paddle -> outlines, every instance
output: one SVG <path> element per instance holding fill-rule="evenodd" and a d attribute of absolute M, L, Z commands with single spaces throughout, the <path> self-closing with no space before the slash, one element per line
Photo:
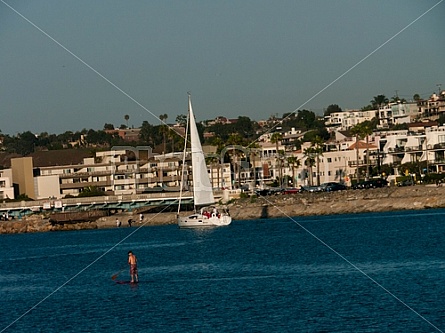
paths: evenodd
<path fill-rule="evenodd" d="M 117 273 L 113 275 L 112 275 L 111 279 L 114 280 L 118 277 L 118 275 L 124 271 L 126 269 L 123 269 L 121 270 Z"/>

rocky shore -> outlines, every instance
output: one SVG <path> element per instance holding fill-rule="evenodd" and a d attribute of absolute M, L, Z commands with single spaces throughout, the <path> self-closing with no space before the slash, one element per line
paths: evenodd
<path fill-rule="evenodd" d="M 243 198 L 227 204 L 231 215 L 234 220 L 249 220 L 254 219 L 316 215 L 321 215 L 402 210 L 424 209 L 445 208 L 445 187 L 427 186 L 392 187 L 362 190 L 352 190 L 328 193 L 310 193 Z M 21 220 L 5 221 L 0 221 L 0 234 L 70 230 L 109 228 L 116 228 L 116 218 L 120 219 L 123 228 L 128 226 L 127 222 L 130 218 L 135 222 L 132 227 L 141 226 L 138 222 L 138 212 L 124 212 L 117 215 L 101 217 L 91 221 L 71 223 L 52 223 L 49 219 L 39 215 L 30 216 Z M 143 226 L 176 224 L 176 213 L 151 213 L 145 212 Z"/>

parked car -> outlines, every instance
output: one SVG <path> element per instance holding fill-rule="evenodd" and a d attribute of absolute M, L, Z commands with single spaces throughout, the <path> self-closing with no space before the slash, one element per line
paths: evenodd
<path fill-rule="evenodd" d="M 255 194 L 258 196 L 266 196 L 270 194 L 269 191 L 270 190 L 266 188 L 264 189 L 255 189 Z"/>
<path fill-rule="evenodd" d="M 301 192 L 313 192 L 311 193 L 318 192 L 323 192 L 324 190 L 322 186 L 301 186 Z"/>
<path fill-rule="evenodd" d="M 284 189 L 282 193 L 285 194 L 291 194 L 300 193 L 300 189 L 298 188 L 288 188 Z"/>
<path fill-rule="evenodd" d="M 278 187 L 273 187 L 269 188 L 269 195 L 273 195 L 280 194 L 284 191 L 284 188 Z"/>
<path fill-rule="evenodd" d="M 354 189 L 361 189 L 378 188 L 385 187 L 388 185 L 388 181 L 384 180 L 386 179 L 378 178 L 374 178 L 376 179 L 373 179 L 354 184 L 352 187 Z"/>
<path fill-rule="evenodd" d="M 278 187 L 272 187 L 268 188 L 260 189 L 255 189 L 255 194 L 259 196 L 263 196 L 281 194 L 284 190 L 285 189 Z"/>
<path fill-rule="evenodd" d="M 328 182 L 321 185 L 323 187 L 324 191 L 328 192 L 345 190 L 348 188 L 343 184 L 336 182 Z"/>
<path fill-rule="evenodd" d="M 399 181 L 397 184 L 397 186 L 401 187 L 404 186 L 414 186 L 415 184 L 413 180 L 411 179 L 406 179 L 402 181 Z"/>

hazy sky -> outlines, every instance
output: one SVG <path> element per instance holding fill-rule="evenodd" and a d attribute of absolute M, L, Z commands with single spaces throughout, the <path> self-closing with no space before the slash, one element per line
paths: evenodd
<path fill-rule="evenodd" d="M 308 109 L 320 114 L 329 104 L 337 104 L 344 109 L 362 108 L 376 95 L 399 96 L 410 100 L 416 92 L 425 98 L 437 90 L 440 83 L 445 90 L 445 0 L 269 0 L 189 0 L 75 0 L 0 0 L 0 129 L 3 133 L 14 134 L 30 130 L 35 133 L 46 132 L 58 134 L 69 130 L 102 129 L 105 123 L 125 124 L 124 115 L 129 114 L 129 125 L 139 127 L 145 119 L 152 124 L 159 124 L 158 115 L 167 114 L 169 123 L 173 123 L 177 115 L 187 113 L 187 91 L 191 91 L 195 114 L 198 120 L 211 119 L 221 114 L 232 119 L 242 115 L 258 120 L 300 109 Z"/>

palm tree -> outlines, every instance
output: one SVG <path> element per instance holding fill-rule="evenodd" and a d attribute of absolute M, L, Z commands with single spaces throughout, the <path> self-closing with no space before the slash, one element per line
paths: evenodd
<path fill-rule="evenodd" d="M 314 154 L 316 155 L 317 167 L 317 186 L 321 185 L 320 184 L 320 156 L 324 155 L 323 154 L 323 142 L 322 138 L 317 135 L 313 140 L 311 143 L 311 145 L 313 149 Z"/>
<path fill-rule="evenodd" d="M 359 140 L 365 138 L 366 138 L 366 180 L 370 179 L 369 178 L 369 137 L 373 132 L 373 130 L 372 125 L 370 121 L 367 121 L 360 123 L 351 128 L 350 132 L 356 137 L 356 148 L 357 170 L 357 183 L 359 180 Z"/>
<path fill-rule="evenodd" d="M 206 164 L 210 164 L 211 170 L 210 168 L 211 178 L 211 185 L 213 189 L 215 187 L 214 182 L 214 173 L 213 171 L 214 169 L 215 164 L 217 168 L 218 179 L 217 183 L 217 187 L 219 187 L 219 172 L 218 167 L 219 159 L 217 155 L 209 155 L 204 159 L 206 160 Z"/>
<path fill-rule="evenodd" d="M 355 136 L 356 159 L 356 174 L 357 184 L 360 180 L 359 173 L 359 138 L 361 130 L 360 129 L 360 124 L 361 123 L 357 124 L 350 129 L 350 133 Z"/>
<path fill-rule="evenodd" d="M 289 156 L 287 159 L 287 164 L 291 166 L 292 174 L 292 183 L 293 187 L 296 187 L 297 184 L 295 176 L 295 169 L 299 167 L 300 167 L 301 163 L 300 159 L 299 159 L 295 156 Z"/>
<path fill-rule="evenodd" d="M 276 147 L 276 158 L 278 163 L 279 173 L 279 179 L 280 187 L 282 187 L 282 166 L 281 159 L 280 159 L 278 146 L 282 139 L 282 134 L 278 132 L 274 132 L 276 133 L 273 133 L 270 140 L 271 140 L 271 143 L 275 143 Z"/>
<path fill-rule="evenodd" d="M 286 154 L 284 150 L 279 150 L 278 153 L 277 158 L 279 166 L 279 176 L 278 183 L 281 189 L 282 187 L 283 189 L 283 183 L 285 176 L 283 171 L 284 167 L 284 162 L 286 159 Z"/>
<path fill-rule="evenodd" d="M 258 150 L 259 146 L 257 143 L 253 143 L 249 145 L 250 153 L 250 158 L 252 162 L 253 175 L 254 183 L 254 188 L 257 184 L 257 180 L 256 165 L 256 157 L 257 157 L 259 153 Z"/>
<path fill-rule="evenodd" d="M 374 108 L 378 108 L 385 104 L 387 104 L 389 102 L 387 97 L 384 95 L 378 95 L 373 97 L 373 101 L 372 99 L 370 102 Z"/>
<path fill-rule="evenodd" d="M 307 147 L 309 148 L 305 148 L 303 151 L 304 156 L 306 157 L 305 164 L 309 169 L 310 173 L 310 184 L 312 187 L 313 183 L 313 174 L 312 169 L 315 164 L 315 160 L 314 158 L 315 154 L 314 149 L 313 147 Z"/>
<path fill-rule="evenodd" d="M 369 136 L 373 133 L 373 129 L 370 121 L 366 121 L 362 123 L 360 127 L 361 131 L 361 136 L 366 138 L 366 180 L 369 180 Z"/>
<path fill-rule="evenodd" d="M 127 128 L 128 128 L 128 124 L 129 116 L 128 114 L 124 116 L 124 120 L 125 118 Z"/>
<path fill-rule="evenodd" d="M 244 140 L 240 134 L 235 133 L 230 135 L 227 141 L 227 146 L 223 149 L 221 153 L 223 156 L 227 153 L 231 162 L 233 170 L 233 182 L 238 177 L 238 187 L 240 187 L 241 180 L 240 177 L 241 172 L 241 168 L 238 161 L 240 161 L 244 155 L 243 146 Z"/>
<path fill-rule="evenodd" d="M 161 114 L 159 117 L 159 118 L 161 121 L 161 128 L 163 135 L 163 151 L 165 154 L 166 150 L 166 137 L 167 127 L 164 121 L 165 120 L 169 117 L 168 116 L 167 114 Z"/>
<path fill-rule="evenodd" d="M 171 152 L 174 152 L 175 150 L 175 139 L 178 135 L 178 134 L 174 129 L 169 127 L 167 131 L 168 137 L 171 141 Z"/>

